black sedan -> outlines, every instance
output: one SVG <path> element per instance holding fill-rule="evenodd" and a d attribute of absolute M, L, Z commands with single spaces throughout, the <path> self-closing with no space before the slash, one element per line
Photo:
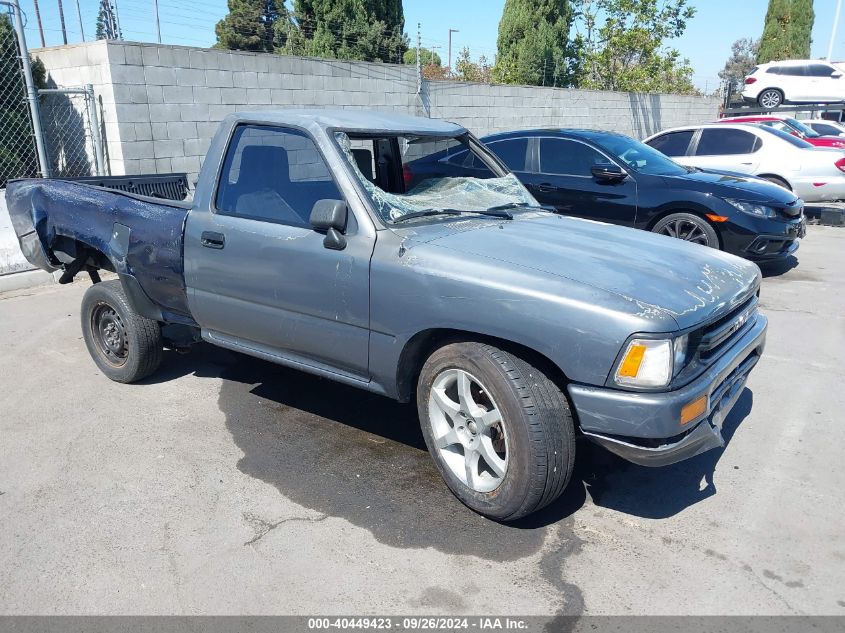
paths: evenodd
<path fill-rule="evenodd" d="M 663 154 L 642 143 L 621 134 L 590 130 L 544 129 L 509 132 L 491 135 L 482 139 L 529 189 L 539 202 L 553 207 L 560 213 L 647 230 L 717 248 L 756 261 L 768 261 L 786 258 L 798 248 L 798 239 L 806 234 L 802 200 L 786 189 L 757 178 L 681 166 Z M 451 154 L 446 161 L 471 160 L 471 155 Z"/>

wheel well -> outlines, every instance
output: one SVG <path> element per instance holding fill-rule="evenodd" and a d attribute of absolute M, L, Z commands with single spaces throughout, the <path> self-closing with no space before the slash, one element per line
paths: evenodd
<path fill-rule="evenodd" d="M 458 342 L 473 342 L 489 344 L 515 355 L 539 369 L 566 394 L 565 386 L 569 381 L 560 367 L 544 355 L 529 347 L 505 339 L 462 330 L 440 328 L 421 331 L 412 337 L 406 344 L 400 356 L 397 372 L 397 385 L 398 399 L 403 402 L 408 402 L 413 398 L 418 378 L 424 364 L 434 351 L 448 344 Z"/>
<path fill-rule="evenodd" d="M 791 184 L 784 178 L 778 175 L 774 174 L 761 174 L 757 175 L 758 178 L 767 179 L 771 178 L 783 183 L 791 192 L 793 190 Z"/>

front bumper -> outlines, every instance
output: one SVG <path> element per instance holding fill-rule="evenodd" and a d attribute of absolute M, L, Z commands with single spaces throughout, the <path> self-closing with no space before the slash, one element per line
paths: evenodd
<path fill-rule="evenodd" d="M 671 392 L 651 393 L 635 393 L 573 384 L 569 386 L 569 393 L 578 416 L 583 434 L 591 440 L 631 462 L 646 466 L 660 466 L 675 463 L 724 444 L 721 434 L 721 424 L 735 404 L 745 385 L 749 374 L 758 361 L 765 345 L 767 319 L 759 313 L 756 320 L 741 337 L 700 376 L 690 384 Z M 685 425 L 679 424 L 682 407 L 702 396 L 707 396 L 707 407 L 702 414 Z"/>

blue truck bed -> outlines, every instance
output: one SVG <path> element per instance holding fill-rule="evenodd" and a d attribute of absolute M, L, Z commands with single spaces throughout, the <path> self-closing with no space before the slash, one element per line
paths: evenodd
<path fill-rule="evenodd" d="M 82 183 L 51 179 L 11 180 L 6 187 L 9 213 L 24 255 L 32 263 L 46 270 L 55 270 L 82 257 L 92 258 L 91 264 L 118 273 L 125 284 L 140 292 L 147 300 L 161 311 L 162 321 L 193 324 L 188 306 L 184 279 L 183 242 L 184 223 L 191 205 L 189 201 L 176 201 L 151 198 Z"/>

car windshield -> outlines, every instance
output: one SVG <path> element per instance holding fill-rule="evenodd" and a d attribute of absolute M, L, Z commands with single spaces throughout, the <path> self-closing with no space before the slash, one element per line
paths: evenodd
<path fill-rule="evenodd" d="M 813 138 L 821 136 L 820 134 L 798 120 L 793 118 L 787 118 L 783 120 L 806 137 Z"/>
<path fill-rule="evenodd" d="M 806 141 L 795 136 L 787 132 L 765 125 L 755 125 L 756 128 L 764 131 L 767 133 L 774 135 L 796 147 L 804 149 L 811 149 L 816 147 Z"/>
<path fill-rule="evenodd" d="M 468 134 L 453 136 L 425 136 L 410 134 L 360 134 L 351 132 L 335 132 L 338 144 L 373 203 L 376 210 L 384 221 L 393 223 L 420 218 L 486 215 L 511 218 L 510 210 L 524 208 L 542 208 L 515 176 L 502 170 Z"/>
<path fill-rule="evenodd" d="M 611 134 L 595 135 L 592 140 L 603 149 L 628 167 L 640 173 L 651 175 L 675 176 L 689 173 L 689 168 L 680 165 L 664 154 L 643 143 L 626 136 Z"/>

